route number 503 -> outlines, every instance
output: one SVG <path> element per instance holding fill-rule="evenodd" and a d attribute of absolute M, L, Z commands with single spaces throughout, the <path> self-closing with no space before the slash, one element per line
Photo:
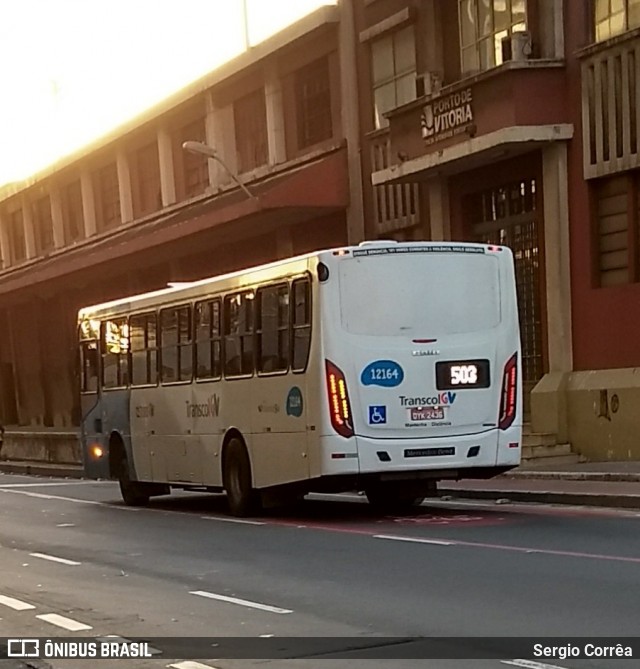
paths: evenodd
<path fill-rule="evenodd" d="M 450 379 L 452 385 L 469 385 L 476 384 L 478 380 L 478 371 L 476 365 L 470 364 L 466 365 L 452 365 L 450 369 Z"/>

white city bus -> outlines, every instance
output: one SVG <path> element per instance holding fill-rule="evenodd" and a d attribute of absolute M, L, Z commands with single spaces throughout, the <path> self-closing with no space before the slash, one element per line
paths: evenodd
<path fill-rule="evenodd" d="M 408 506 L 435 492 L 438 479 L 487 478 L 519 465 L 521 452 L 522 403 L 520 346 L 513 258 L 509 248 L 481 244 L 379 241 L 318 252 L 214 278 L 170 286 L 158 291 L 83 309 L 79 313 L 83 458 L 88 477 L 118 479 L 125 503 L 139 505 L 174 488 L 226 492 L 232 514 L 248 515 L 264 500 L 279 500 L 312 492 L 364 491 L 370 502 L 382 508 Z"/>

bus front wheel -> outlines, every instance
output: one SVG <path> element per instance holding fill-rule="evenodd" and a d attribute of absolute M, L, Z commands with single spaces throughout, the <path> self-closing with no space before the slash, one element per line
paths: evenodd
<path fill-rule="evenodd" d="M 223 481 L 227 496 L 229 509 L 232 515 L 240 517 L 250 515 L 259 509 L 259 499 L 257 491 L 252 486 L 252 480 L 251 467 L 247 451 L 241 440 L 235 437 L 230 440 L 226 448 L 224 463 Z"/>
<path fill-rule="evenodd" d="M 124 456 L 120 464 L 120 470 L 118 474 L 118 479 L 122 498 L 127 506 L 148 506 L 150 495 L 143 492 L 143 485 L 131 480 L 127 460 Z"/>

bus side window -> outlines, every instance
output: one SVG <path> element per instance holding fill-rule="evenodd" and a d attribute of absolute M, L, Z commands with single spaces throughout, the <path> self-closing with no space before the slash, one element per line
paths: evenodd
<path fill-rule="evenodd" d="M 196 368 L 196 379 L 219 379 L 221 375 L 221 342 L 220 319 L 220 299 L 197 303 L 195 309 Z"/>
<path fill-rule="evenodd" d="M 292 328 L 293 348 L 292 371 L 302 371 L 306 368 L 309 354 L 311 334 L 311 301 L 310 282 L 308 278 L 295 280 L 292 285 Z"/>
<path fill-rule="evenodd" d="M 81 342 L 81 371 L 82 375 L 81 382 L 81 391 L 87 393 L 95 393 L 98 389 L 98 340 L 89 340 Z"/>
<path fill-rule="evenodd" d="M 190 306 L 186 305 L 180 307 L 164 309 L 160 313 L 161 368 L 161 379 L 163 383 L 192 380 L 192 351 Z"/>
<path fill-rule="evenodd" d="M 133 386 L 157 384 L 157 352 L 156 319 L 155 313 L 149 313 L 132 316 L 130 320 L 131 372 Z"/>
<path fill-rule="evenodd" d="M 129 382 L 129 328 L 125 318 L 120 318 L 104 321 L 102 329 L 102 379 L 104 388 L 114 388 L 127 386 Z"/>
<path fill-rule="evenodd" d="M 253 375 L 254 369 L 253 342 L 254 325 L 253 318 L 254 293 L 249 292 L 225 296 L 224 301 L 224 371 L 226 377 Z"/>
<path fill-rule="evenodd" d="M 256 302 L 257 366 L 259 373 L 285 372 L 289 366 L 289 292 L 287 284 L 281 284 L 258 289 Z"/>

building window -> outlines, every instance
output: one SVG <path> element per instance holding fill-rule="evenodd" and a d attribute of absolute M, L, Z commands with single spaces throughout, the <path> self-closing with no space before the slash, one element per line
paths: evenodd
<path fill-rule="evenodd" d="M 596 41 L 603 41 L 629 30 L 640 27 L 640 0 L 595 0 L 595 37 Z"/>
<path fill-rule="evenodd" d="M 158 351 L 156 313 L 148 313 L 130 317 L 129 325 L 131 352 L 131 382 L 133 386 L 152 385 L 157 384 L 157 363 Z"/>
<path fill-rule="evenodd" d="M 63 222 L 65 242 L 69 244 L 79 240 L 82 236 L 83 226 L 83 210 L 81 184 L 79 180 L 67 185 L 62 190 L 61 195 L 63 218 Z"/>
<path fill-rule="evenodd" d="M 384 113 L 414 99 L 416 95 L 416 63 L 414 30 L 412 26 L 407 27 L 371 43 L 373 91 L 375 125 L 376 129 L 388 126 L 388 120 L 383 117 Z"/>
<path fill-rule="evenodd" d="M 195 311 L 196 355 L 196 379 L 219 379 L 221 375 L 221 307 L 219 299 L 213 300 L 196 304 Z"/>
<path fill-rule="evenodd" d="M 12 264 L 18 263 L 26 259 L 26 246 L 24 226 L 23 215 L 22 208 L 10 213 L 8 217 L 8 233 L 10 249 L 9 248 L 10 260 Z"/>
<path fill-rule="evenodd" d="M 259 289 L 257 293 L 257 303 L 256 308 L 257 322 L 256 326 L 257 338 L 257 363 L 258 373 L 265 374 L 277 372 L 285 372 L 289 366 L 289 288 L 287 284 L 283 284 Z"/>
<path fill-rule="evenodd" d="M 463 74 L 486 70 L 502 63 L 504 59 L 503 52 L 503 42 L 510 39 L 514 33 L 526 30 L 526 0 L 458 0 L 459 6 L 461 56 L 461 68 Z"/>
<path fill-rule="evenodd" d="M 33 218 L 34 234 L 36 246 L 36 251 L 39 255 L 44 254 L 54 249 L 53 227 L 51 209 L 51 205 L 49 195 L 36 200 L 33 204 Z"/>
<path fill-rule="evenodd" d="M 253 314 L 254 302 L 254 294 L 250 292 L 231 295 L 224 298 L 224 371 L 226 377 L 243 376 L 253 375 L 254 367 L 253 342 L 254 322 Z"/>
<path fill-rule="evenodd" d="M 298 70 L 295 76 L 295 85 L 298 137 L 298 148 L 303 149 L 331 138 L 333 133 L 332 124 L 330 82 L 328 58 L 324 57 Z"/>
<path fill-rule="evenodd" d="M 242 173 L 256 168 L 267 163 L 268 159 L 268 142 L 266 116 L 266 107 L 264 89 L 261 88 L 241 98 L 234 103 L 234 111 L 235 133 L 238 161 L 238 170 Z"/>
<path fill-rule="evenodd" d="M 135 155 L 135 163 L 136 167 L 134 195 L 135 215 L 139 217 L 157 211 L 162 208 L 162 203 L 158 149 L 156 141 L 138 149 Z"/>
<path fill-rule="evenodd" d="M 206 143 L 205 120 L 201 118 L 184 126 L 180 131 L 180 146 L 179 150 L 183 161 L 184 194 L 187 199 L 204 193 L 209 184 L 208 160 L 205 156 L 185 151 L 181 148 L 183 142 L 188 141 L 195 141 Z"/>
<path fill-rule="evenodd" d="M 630 283 L 639 280 L 640 248 L 639 241 L 640 229 L 640 170 L 596 180 L 594 184 L 595 218 L 597 244 L 596 248 L 597 258 L 596 266 L 598 273 L 596 280 L 601 287 Z"/>
<path fill-rule="evenodd" d="M 191 310 L 188 305 L 174 308 L 164 309 L 160 313 L 161 351 L 161 379 L 163 383 L 170 383 L 180 381 L 189 381 L 192 377 L 192 347 L 191 324 Z"/>
<path fill-rule="evenodd" d="M 118 226 L 121 221 L 120 200 L 117 167 L 115 162 L 102 168 L 95 173 L 94 191 L 96 198 L 96 209 L 97 227 L 99 232 L 113 228 Z"/>

